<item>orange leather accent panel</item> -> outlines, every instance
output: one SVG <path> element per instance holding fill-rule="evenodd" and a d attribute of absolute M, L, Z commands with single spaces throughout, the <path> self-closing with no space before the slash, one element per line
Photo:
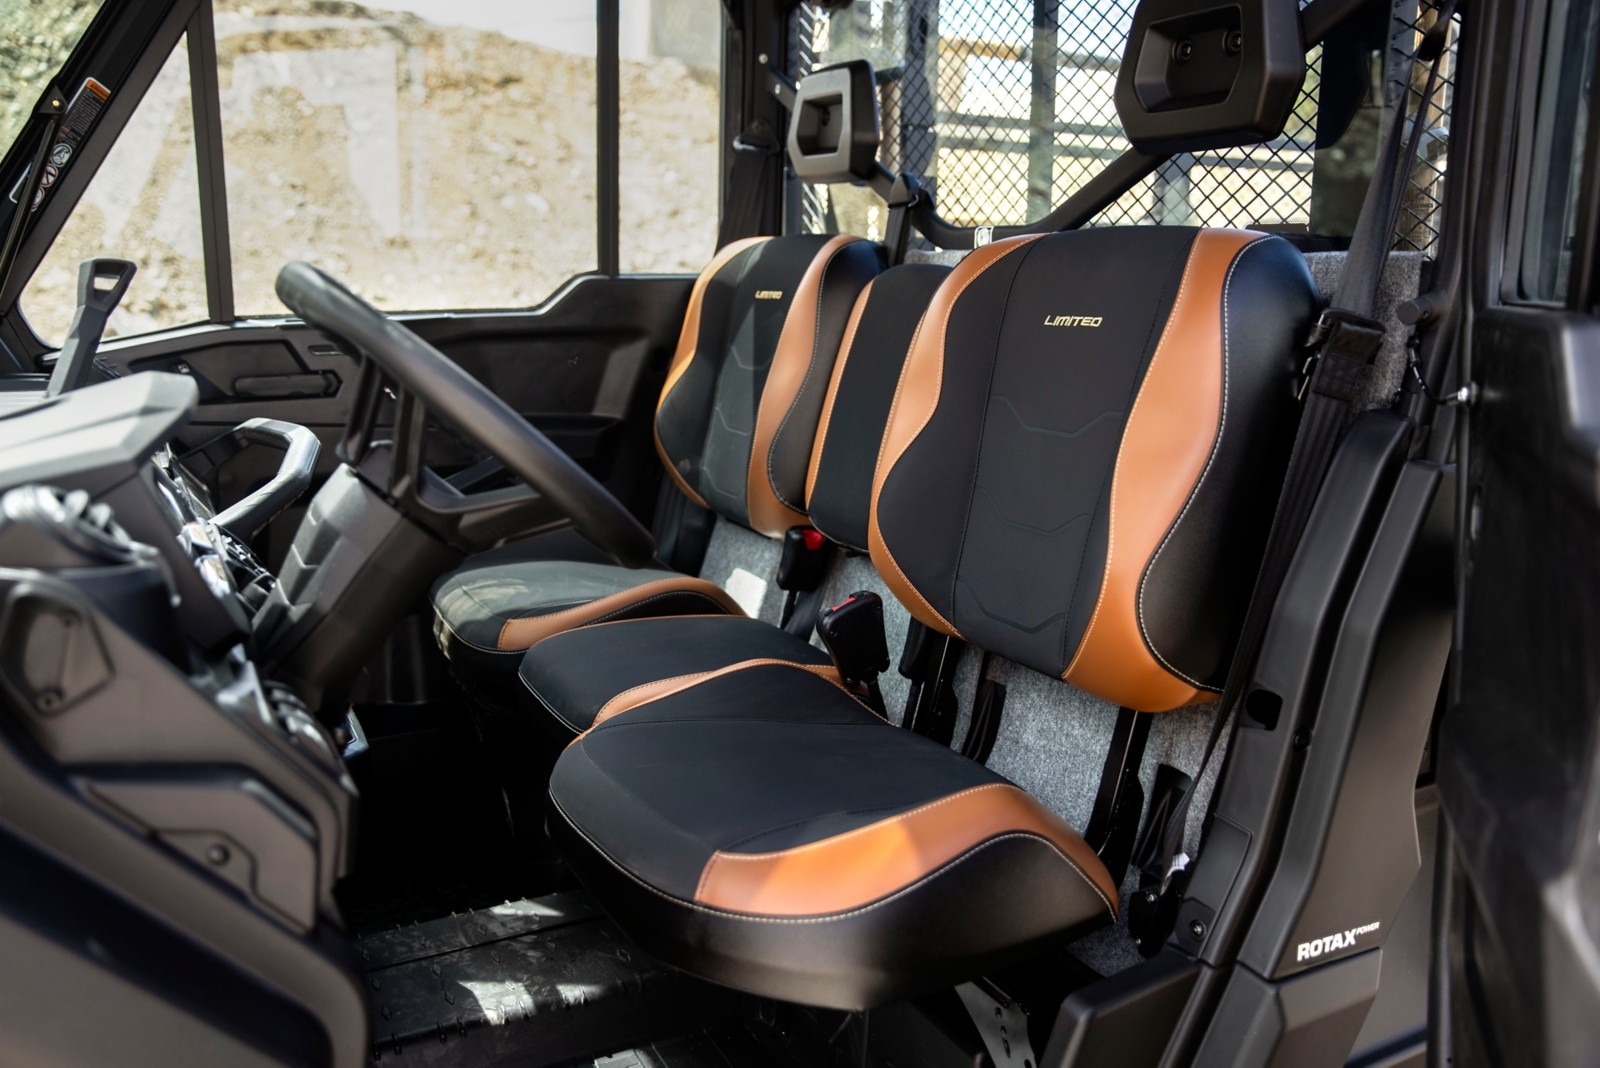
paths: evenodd
<path fill-rule="evenodd" d="M 657 595 L 676 592 L 700 593 L 721 605 L 732 615 L 744 615 L 743 611 L 723 589 L 704 579 L 683 576 L 648 582 L 568 609 L 533 617 L 508 620 L 503 626 L 497 641 L 497 649 L 504 651 L 526 649 L 552 635 L 581 627 L 604 616 Z"/>
<path fill-rule="evenodd" d="M 824 401 L 814 442 L 805 485 L 806 502 L 808 506 L 815 487 L 823 447 L 831 420 L 840 384 L 854 340 L 870 294 L 876 280 L 874 278 L 860 293 L 847 323 Z"/>
<path fill-rule="evenodd" d="M 1104 572 L 1094 614 L 1062 678 L 1073 685 L 1138 711 L 1167 711 L 1214 696 L 1177 676 L 1154 655 L 1145 639 L 1139 615 L 1139 586 L 1145 569 L 1203 474 L 1221 427 L 1223 394 L 1223 289 L 1230 265 L 1241 249 L 1261 235 L 1235 230 L 1204 230 L 1195 239 L 1175 301 L 1127 421 L 1114 468 Z"/>
<path fill-rule="evenodd" d="M 657 411 L 686 371 L 696 354 L 699 337 L 702 306 L 705 291 L 714 277 L 729 261 L 745 250 L 770 239 L 766 237 L 753 237 L 735 241 L 718 251 L 696 280 L 692 289 L 678 343 L 657 403 Z M 709 507 L 702 496 L 689 486 L 666 451 L 657 428 L 653 425 L 654 440 L 658 456 L 672 479 L 683 493 L 701 507 Z"/>
<path fill-rule="evenodd" d="M 930 874 L 984 842 L 1003 835 L 1022 833 L 1042 838 L 1057 847 L 1115 915 L 1117 893 L 1108 871 L 1080 836 L 1062 820 L 1014 785 L 995 783 L 966 790 L 877 823 L 799 847 L 763 854 L 715 853 L 705 865 L 694 901 L 715 908 L 767 916 L 796 917 L 836 913 L 861 907 L 888 896 Z"/>
<path fill-rule="evenodd" d="M 618 714 L 671 695 L 714 678 L 755 667 L 775 665 L 789 666 L 815 674 L 843 688 L 843 684 L 836 667 L 829 665 L 807 665 L 772 658 L 745 661 L 719 669 L 682 675 L 642 684 L 616 695 L 600 709 L 591 725 L 591 729 Z"/>
<path fill-rule="evenodd" d="M 1043 236 L 1037 235 L 1006 239 L 980 247 L 964 257 L 936 291 L 915 332 L 890 411 L 873 478 L 868 527 L 870 557 L 889 589 L 917 619 L 940 633 L 960 637 L 958 630 L 938 613 L 904 575 L 882 535 L 879 523 L 879 496 L 890 471 L 930 421 L 939 401 L 945 357 L 945 335 L 953 308 L 967 287 L 997 261 Z"/>
<path fill-rule="evenodd" d="M 770 452 L 778 431 L 802 387 L 817 355 L 817 315 L 822 278 L 833 256 L 845 246 L 865 239 L 842 234 L 826 242 L 808 267 L 792 299 L 761 394 L 753 432 L 747 477 L 746 502 L 750 529 L 778 538 L 790 527 L 808 524 L 807 516 L 779 500 L 772 484 L 769 468 Z"/>

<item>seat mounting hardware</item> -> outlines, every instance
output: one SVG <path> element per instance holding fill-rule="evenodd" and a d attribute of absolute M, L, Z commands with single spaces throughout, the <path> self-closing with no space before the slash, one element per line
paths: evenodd
<path fill-rule="evenodd" d="M 1026 1016 L 1021 1009 L 1002 992 L 985 980 L 959 984 L 955 990 L 972 1019 L 996 1068 L 1036 1068 L 1038 1061 L 1031 1046 Z"/>

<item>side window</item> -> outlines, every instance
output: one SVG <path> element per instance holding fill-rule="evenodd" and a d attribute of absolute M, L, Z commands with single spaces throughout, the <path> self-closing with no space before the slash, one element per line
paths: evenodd
<path fill-rule="evenodd" d="M 78 0 L 9 0 L 0 6 L 0 58 L 4 63 L 5 76 L 0 79 L 0 145 L 10 145 L 25 126 L 39 97 L 78 42 L 101 7 L 101 3 Z"/>
<path fill-rule="evenodd" d="M 1545 64 L 1541 68 L 1528 176 L 1527 205 L 1520 272 L 1521 296 L 1541 302 L 1561 303 L 1568 298 L 1587 136 L 1600 41 L 1600 5 L 1558 0 L 1550 8 Z"/>
<path fill-rule="evenodd" d="M 337 15 L 307 19 L 276 14 L 257 0 L 219 0 L 214 4 L 236 307 L 241 316 L 284 313 L 273 289 L 277 270 L 290 259 L 313 260 L 389 311 L 528 307 L 554 292 L 565 279 L 597 266 L 597 128 L 592 14 L 587 27 L 482 0 L 417 0 L 389 5 L 414 15 L 342 4 Z"/>
<path fill-rule="evenodd" d="M 75 310 L 79 264 L 95 256 L 119 256 L 137 261 L 140 270 L 107 327 L 107 336 L 135 334 L 202 321 L 208 314 L 186 41 L 180 41 L 128 122 L 20 297 L 19 306 L 40 338 L 57 346 L 65 337 Z"/>
<path fill-rule="evenodd" d="M 714 254 L 718 227 L 720 102 L 718 93 L 722 39 L 722 0 L 652 0 L 648 3 L 624 2 L 620 11 L 620 268 L 626 273 L 697 273 Z"/>
<path fill-rule="evenodd" d="M 22 295 L 29 322 L 44 341 L 60 344 L 72 316 L 78 263 L 97 254 L 131 258 L 142 268 L 107 333 L 127 335 L 207 320 L 206 251 L 225 248 L 231 262 L 232 310 L 239 317 L 285 315 L 274 289 L 278 269 L 291 259 L 314 261 L 389 311 L 518 309 L 539 305 L 571 278 L 612 262 L 626 272 L 693 272 L 713 254 L 717 228 L 722 0 L 617 0 L 617 37 L 601 40 L 595 0 L 510 4 L 502 0 L 395 0 L 379 7 L 286 0 L 212 0 L 227 230 L 214 245 L 203 241 L 189 54 L 181 43 L 146 94 Z M 619 139 L 617 225 L 602 226 L 601 132 L 615 127 Z M 601 49 L 614 49 L 619 62 L 617 115 L 600 116 Z M 210 295 L 224 315 L 228 300 Z"/>

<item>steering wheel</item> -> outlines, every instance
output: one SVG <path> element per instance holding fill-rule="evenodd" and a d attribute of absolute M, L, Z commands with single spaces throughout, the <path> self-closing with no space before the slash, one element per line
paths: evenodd
<path fill-rule="evenodd" d="M 653 538 L 620 501 L 522 416 L 452 360 L 319 269 L 305 262 L 290 262 L 279 273 L 275 289 L 286 306 L 308 324 L 346 342 L 361 359 L 362 371 L 340 454 L 368 479 L 386 479 L 388 495 L 405 513 L 463 551 L 473 552 L 507 536 L 574 526 L 593 543 L 625 566 L 644 566 L 654 557 Z M 524 484 L 513 489 L 463 493 L 423 465 L 424 432 L 428 414 L 482 448 Z M 395 384 L 395 444 L 373 441 L 375 421 L 383 400 L 385 376 Z"/>

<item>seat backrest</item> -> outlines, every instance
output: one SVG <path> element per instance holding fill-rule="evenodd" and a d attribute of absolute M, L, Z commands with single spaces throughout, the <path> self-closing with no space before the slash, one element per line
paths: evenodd
<path fill-rule="evenodd" d="M 842 336 L 858 295 L 883 266 L 882 246 L 851 236 L 810 235 L 741 240 L 722 249 L 698 278 L 693 288 L 680 337 L 657 407 L 655 430 L 658 453 L 677 485 L 691 500 L 751 529 L 773 537 L 804 521 L 805 482 L 818 419 Z"/>
<path fill-rule="evenodd" d="M 862 293 L 849 320 L 822 410 L 806 484 L 807 507 L 812 524 L 830 539 L 850 549 L 866 553 L 874 465 L 902 369 L 919 320 L 951 268 L 943 265 L 909 264 L 892 267 L 874 279 Z"/>
<path fill-rule="evenodd" d="M 1244 231 L 1151 227 L 1094 229 L 1004 240 L 974 251 L 953 270 L 932 300 L 905 362 L 877 463 L 868 535 L 873 561 L 889 587 L 923 623 L 1133 709 L 1160 712 L 1208 698 L 1221 689 L 1265 540 L 1297 422 L 1295 387 L 1300 351 L 1320 304 L 1301 255 L 1283 238 Z"/>

